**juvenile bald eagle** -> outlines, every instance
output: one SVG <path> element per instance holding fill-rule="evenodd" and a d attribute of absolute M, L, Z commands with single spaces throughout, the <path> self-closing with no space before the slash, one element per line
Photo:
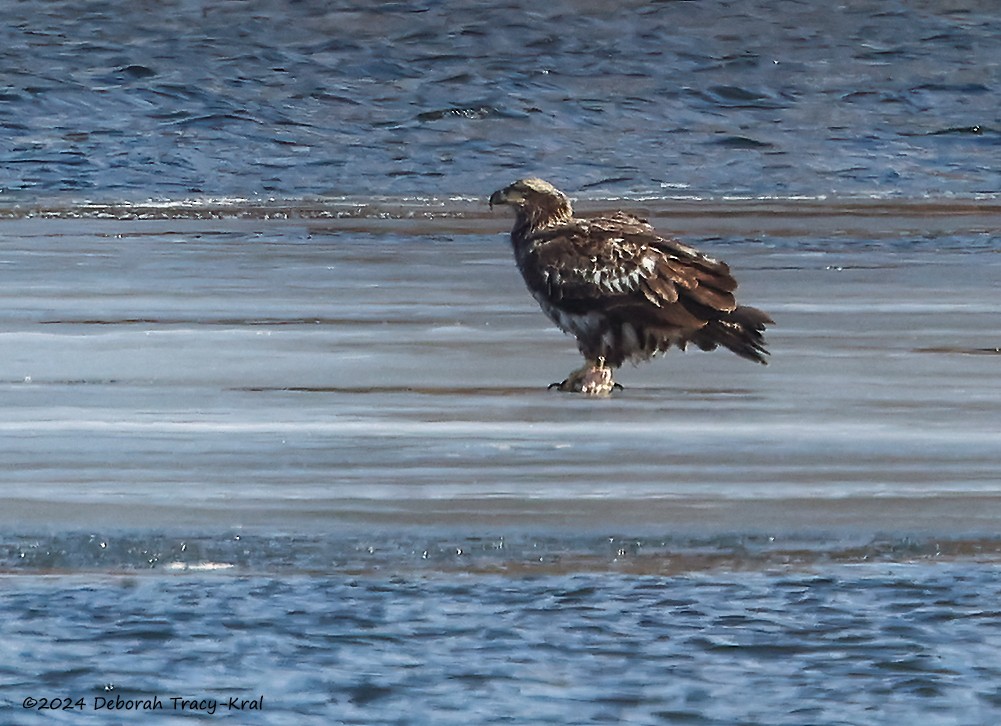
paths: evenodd
<path fill-rule="evenodd" d="M 556 386 L 565 391 L 607 395 L 613 388 L 612 371 L 627 361 L 644 361 L 675 346 L 684 350 L 689 342 L 706 351 L 722 346 L 747 359 L 764 364 L 767 353 L 762 333 L 772 318 L 757 308 L 737 305 L 734 295 L 737 284 L 727 265 L 677 241 L 659 236 L 646 221 L 620 211 L 609 216 L 575 219 L 568 197 L 541 178 L 522 179 L 490 195 L 490 206 L 502 204 L 512 206 L 516 215 L 511 237 L 516 262 L 532 295 L 560 329 L 575 336 L 586 363 Z"/>

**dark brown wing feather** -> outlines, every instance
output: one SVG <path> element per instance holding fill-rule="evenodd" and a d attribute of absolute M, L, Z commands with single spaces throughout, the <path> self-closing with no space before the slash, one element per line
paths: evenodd
<path fill-rule="evenodd" d="M 733 293 L 737 284 L 726 265 L 676 241 L 658 236 L 648 222 L 619 212 L 608 217 L 580 220 L 535 234 L 518 244 L 518 261 L 530 289 L 559 327 L 577 336 L 582 352 L 589 357 L 603 356 L 611 365 L 619 365 L 626 359 L 642 360 L 676 345 L 683 348 L 690 341 L 707 350 L 722 345 L 745 357 L 763 362 L 764 348 L 760 333 L 769 317 L 752 308 L 737 308 Z"/>

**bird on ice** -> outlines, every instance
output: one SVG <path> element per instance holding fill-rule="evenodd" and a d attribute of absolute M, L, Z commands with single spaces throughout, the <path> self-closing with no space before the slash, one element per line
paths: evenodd
<path fill-rule="evenodd" d="M 511 238 L 516 263 L 528 288 L 545 313 L 561 330 L 574 336 L 586 363 L 553 388 L 592 395 L 607 395 L 617 386 L 611 373 L 626 361 L 642 362 L 675 346 L 683 350 L 690 343 L 707 352 L 721 346 L 748 360 L 766 365 L 765 326 L 774 322 L 764 311 L 736 303 L 734 292 L 738 285 L 726 264 L 676 240 L 659 235 L 647 221 L 623 212 L 598 217 L 576 218 L 566 195 L 544 180 L 527 177 L 491 194 L 489 206 L 508 205 L 516 213 Z"/>

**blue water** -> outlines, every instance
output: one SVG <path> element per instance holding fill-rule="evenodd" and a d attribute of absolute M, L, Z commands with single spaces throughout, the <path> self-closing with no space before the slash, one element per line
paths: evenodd
<path fill-rule="evenodd" d="M 993 195 L 1001 186 L 998 158 L 1001 130 L 996 101 L 1001 91 L 1001 21 L 994 1 L 820 4 L 779 0 L 642 3 L 410 2 L 371 5 L 306 1 L 51 2 L 27 0 L 5 6 L 0 42 L 0 202 L 53 196 L 108 201 L 201 196 L 257 198 L 323 195 L 484 196 L 517 177 L 538 173 L 575 193 L 722 196 L 872 195 L 905 197 Z"/>
<path fill-rule="evenodd" d="M 1 705 L 12 723 L 215 722 L 285 724 L 650 723 L 685 724 L 991 724 L 1001 708 L 1001 632 L 996 601 L 1001 588 L 998 567 L 871 565 L 827 568 L 822 572 L 707 573 L 669 577 L 604 575 L 432 577 L 370 573 L 288 577 L 27 578 L 0 592 L 0 604 L 21 617 L 0 621 L 5 657 L 0 667 Z M 162 708 L 132 713 L 94 709 L 115 697 L 141 704 L 160 700 Z M 52 712 L 23 707 L 26 698 L 73 699 L 73 710 Z M 255 700 L 263 696 L 261 712 L 238 712 L 226 706 L 230 698 Z M 215 714 L 181 709 L 178 697 L 216 705 Z"/>
<path fill-rule="evenodd" d="M 121 2 L 7 2 L 0 25 L 0 598 L 0 720 L 4 723 L 338 723 L 995 724 L 1001 721 L 998 607 L 1001 553 L 1001 397 L 999 320 L 1001 15 L 992 1 L 818 4 L 793 2 L 531 3 Z M 579 362 L 573 344 L 546 321 L 518 278 L 505 237 L 511 220 L 483 204 L 490 192 L 527 173 L 548 176 L 588 211 L 625 207 L 732 264 L 743 299 L 776 317 L 767 369 L 723 355 L 679 354 L 619 373 L 626 390 L 599 402 L 546 391 Z M 138 714 L 106 707 L 149 702 L 163 707 Z M 234 711 L 229 698 L 261 704 L 261 711 Z"/>

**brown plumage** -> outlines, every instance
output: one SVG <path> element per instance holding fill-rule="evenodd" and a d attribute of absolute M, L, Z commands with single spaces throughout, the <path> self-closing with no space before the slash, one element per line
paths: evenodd
<path fill-rule="evenodd" d="M 622 212 L 586 219 L 575 218 L 567 196 L 542 179 L 522 179 L 490 196 L 490 205 L 504 204 L 514 207 L 516 217 L 511 236 L 516 262 L 531 293 L 558 327 L 575 336 L 587 364 L 558 385 L 562 390 L 605 394 L 612 389 L 611 371 L 627 360 L 643 361 L 674 346 L 684 349 L 689 342 L 706 351 L 722 346 L 749 360 L 765 364 L 767 352 L 762 334 L 771 317 L 756 308 L 737 305 L 734 295 L 737 285 L 727 265 L 675 240 L 659 236 L 646 221 Z"/>

